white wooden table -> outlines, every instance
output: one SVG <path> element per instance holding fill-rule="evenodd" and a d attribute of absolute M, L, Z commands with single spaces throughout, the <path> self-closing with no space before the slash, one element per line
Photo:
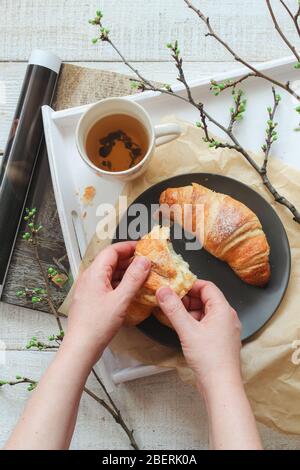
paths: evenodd
<path fill-rule="evenodd" d="M 100 7 L 105 15 L 105 24 L 110 26 L 115 39 L 127 57 L 131 60 L 151 79 L 172 83 L 175 77 L 175 71 L 165 46 L 168 41 L 178 39 L 186 62 L 185 68 L 189 79 L 199 78 L 236 67 L 229 56 L 212 39 L 203 37 L 204 28 L 185 6 L 183 0 L 91 0 L 87 3 L 70 0 L 0 0 L 0 151 L 3 150 L 18 97 L 30 51 L 35 48 L 49 49 L 60 56 L 64 61 L 86 66 L 126 73 L 126 69 L 117 59 L 110 48 L 93 46 L 90 40 L 95 33 L 87 22 Z M 142 448 L 151 449 L 207 449 L 207 423 L 204 407 L 195 390 L 181 382 L 173 372 L 121 385 L 113 394 L 130 424 L 136 431 L 136 437 Z M 274 31 L 263 0 L 200 0 L 203 6 L 223 36 L 249 61 L 259 62 L 281 57 L 289 53 Z M 51 316 L 0 303 L 0 339 L 6 347 L 6 362 L 2 364 L 0 355 L 0 378 L 13 377 L 17 374 L 39 378 L 54 355 L 50 352 L 31 352 L 24 349 L 27 342 L 33 335 L 46 339 L 49 334 L 55 332 L 55 325 Z M 127 438 L 106 412 L 89 397 L 83 396 L 78 421 L 72 447 L 86 449 L 128 449 Z M 4 443 L 17 420 L 28 396 L 27 388 L 17 387 L 0 389 L 0 446 Z M 260 425 L 264 443 L 267 448 L 300 449 L 300 437 L 285 437 Z M 284 13 L 281 22 L 293 40 L 293 28 Z M 90 386 L 97 390 L 97 386 L 92 380 Z M 289 0 L 292 6 L 296 0 Z"/>

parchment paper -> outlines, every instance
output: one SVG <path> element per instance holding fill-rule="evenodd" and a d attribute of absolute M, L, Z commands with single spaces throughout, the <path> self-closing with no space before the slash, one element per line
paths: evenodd
<path fill-rule="evenodd" d="M 150 186 L 171 176 L 192 172 L 210 172 L 229 176 L 245 183 L 258 192 L 274 207 L 286 228 L 292 252 L 292 269 L 290 283 L 283 302 L 274 316 L 256 336 L 242 348 L 242 371 L 247 393 L 257 419 L 267 425 L 287 433 L 300 434 L 300 365 L 292 363 L 292 355 L 297 352 L 293 347 L 294 341 L 300 339 L 300 226 L 293 220 L 288 210 L 276 203 L 265 189 L 259 176 L 240 154 L 227 149 L 208 149 L 206 144 L 202 141 L 202 130 L 169 116 L 164 119 L 169 122 L 180 122 L 184 133 L 176 140 L 158 148 L 146 173 L 137 180 L 126 185 L 124 192 L 129 198 L 129 203 Z M 146 337 L 137 328 L 127 329 L 123 328 L 113 340 L 111 347 L 116 353 L 129 354 L 144 363 L 176 368 L 184 381 L 193 382 L 193 374 L 187 366 L 181 354 L 160 345 Z M 276 159 L 270 159 L 269 174 L 272 181 L 279 191 L 300 208 L 300 172 Z M 101 242 L 95 237 L 87 250 L 83 267 L 89 264 L 95 256 L 108 242 Z M 61 309 L 66 313 L 70 299 L 70 295 Z M 262 156 L 255 156 L 257 161 L 261 161 Z M 298 346 L 300 352 L 300 341 Z"/>

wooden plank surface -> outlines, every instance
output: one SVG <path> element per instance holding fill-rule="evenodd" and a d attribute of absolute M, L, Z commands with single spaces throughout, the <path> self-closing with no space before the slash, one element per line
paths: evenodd
<path fill-rule="evenodd" d="M 188 11 L 181 0 L 151 0 L 92 0 L 88 2 L 79 2 L 75 0 L 0 0 L 0 117 L 0 154 L 3 149 L 23 78 L 28 57 L 32 48 L 43 48 L 54 51 L 65 60 L 86 66 L 126 73 L 126 69 L 108 47 L 93 46 L 90 42 L 96 31 L 86 22 L 100 6 L 105 14 L 105 23 L 110 26 L 114 38 L 129 58 L 150 78 L 157 81 L 172 82 L 175 76 L 174 67 L 169 59 L 165 44 L 170 40 L 178 39 L 186 61 L 187 77 L 191 79 L 207 76 L 237 67 L 231 58 L 210 38 L 203 38 L 204 29 L 192 13 Z M 143 448 L 152 449 L 207 448 L 207 422 L 204 407 L 195 390 L 181 382 L 175 374 L 170 373 L 135 381 L 118 387 L 113 393 L 132 426 L 137 430 L 137 439 Z M 203 0 L 201 4 L 225 39 L 250 61 L 257 62 L 274 59 L 290 53 L 280 41 L 266 11 L 265 3 L 261 0 Z M 34 335 L 44 340 L 57 329 L 54 320 L 50 315 L 35 311 L 0 303 L 0 342 L 7 350 L 5 364 L 0 364 L 0 376 L 9 378 L 18 373 L 39 378 L 52 358 L 52 353 L 26 351 L 26 342 Z M 126 438 L 116 425 L 104 411 L 88 397 L 83 397 L 72 447 L 87 449 L 128 449 Z M 1 410 L 0 419 L 0 447 L 4 443 L 20 414 L 28 395 L 27 390 L 17 387 L 0 389 Z M 300 438 L 283 436 L 260 425 L 265 448 L 274 449 L 300 449 Z M 293 28 L 275 0 L 274 5 L 281 13 L 280 21 L 291 39 L 295 39 Z M 288 0 L 289 6 L 294 6 L 296 0 Z M 97 385 L 92 381 L 91 386 L 97 391 Z M 29 269 L 28 258 L 24 264 Z"/>
<path fill-rule="evenodd" d="M 112 393 L 131 426 L 136 430 L 136 437 L 142 447 L 148 449 L 199 449 L 207 447 L 207 429 L 199 424 L 205 420 L 204 404 L 198 399 L 196 391 L 189 386 L 182 384 L 174 372 L 164 375 L 164 380 L 168 383 L 168 387 L 162 387 L 162 378 L 158 376 L 143 379 L 119 387 Z M 72 444 L 72 448 L 97 449 L 128 449 L 127 439 L 121 430 L 112 420 L 105 410 L 96 403 L 89 397 L 83 396 L 75 435 Z M 8 351 L 6 365 L 2 369 L 2 378 L 18 374 L 26 375 L 37 381 L 54 355 L 50 352 L 28 352 L 20 353 Z M 0 446 L 5 442 L 23 407 L 24 401 L 29 397 L 25 385 L 12 388 L 1 388 L 1 411 Z M 95 393 L 99 393 L 99 388 L 94 379 L 90 378 L 87 384 Z M 174 391 L 173 395 L 169 393 L 169 387 Z M 188 403 L 194 403 L 194 407 L 190 407 Z"/>
<path fill-rule="evenodd" d="M 0 0 L 1 13 L 0 22 L 1 39 L 0 60 L 26 60 L 31 50 L 36 46 L 53 50 L 65 60 L 80 61 L 94 60 L 111 61 L 116 59 L 108 45 L 104 47 L 91 45 L 91 38 L 95 36 L 95 29 L 88 23 L 88 19 L 95 16 L 95 11 L 100 8 L 105 15 L 104 22 L 110 29 L 114 39 L 120 46 L 129 59 L 141 61 L 157 61 L 168 60 L 169 56 L 165 44 L 171 40 L 178 39 L 184 56 L 190 61 L 228 61 L 228 54 L 210 38 L 204 38 L 203 34 L 205 29 L 193 12 L 188 10 L 183 0 L 121 0 L 91 0 L 87 2 L 80 2 L 76 0 L 14 0 Z M 206 0 L 201 2 L 204 11 L 208 13 L 217 29 L 226 40 L 230 40 L 231 45 L 250 60 L 268 60 L 287 54 L 287 48 L 273 31 L 273 25 L 267 12 L 265 3 L 261 0 Z M 292 40 L 296 41 L 296 34 L 291 23 L 277 1 L 276 9 L 282 11 L 281 21 Z M 294 0 L 287 0 L 290 5 L 296 4 Z"/>
<path fill-rule="evenodd" d="M 48 336 L 57 332 L 57 326 L 55 320 L 52 315 L 26 308 L 13 306 L 3 302 L 0 302 L 0 325 L 1 334 L 0 339 L 5 346 L 5 351 L 26 351 L 26 346 L 29 340 L 34 336 L 38 337 L 43 341 L 47 342 Z M 0 366 L 0 375 L 2 374 L 1 365 Z"/>
<path fill-rule="evenodd" d="M 207 422 L 204 404 L 195 389 L 181 382 L 175 373 L 170 373 L 141 379 L 119 386 L 113 391 L 112 395 L 129 423 L 136 430 L 136 438 L 142 449 L 207 449 L 208 443 Z M 128 449 L 127 438 L 102 407 L 84 394 L 82 399 L 75 433 L 72 443 L 72 449 Z M 24 352 L 8 351 L 6 355 L 6 366 L 1 366 L 1 378 L 8 378 L 18 374 L 25 375 L 38 380 L 53 357 L 53 352 Z M 1 388 L 0 393 L 1 406 L 0 447 L 4 444 L 17 420 L 29 395 L 24 385 L 10 388 Z M 260 430 L 266 449 L 299 449 L 300 443 L 300 438 L 283 436 L 260 425 Z M 100 393 L 94 379 L 90 378 L 88 384 L 95 393 Z"/>

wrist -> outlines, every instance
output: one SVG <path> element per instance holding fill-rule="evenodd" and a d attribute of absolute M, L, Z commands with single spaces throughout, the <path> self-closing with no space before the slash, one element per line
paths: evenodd
<path fill-rule="evenodd" d="M 81 367 L 89 371 L 100 358 L 105 348 L 101 346 L 95 347 L 92 341 L 85 341 L 81 338 L 76 338 L 72 335 L 67 333 L 64 338 L 59 351 L 64 357 L 70 357 L 76 368 L 77 367 Z"/>
<path fill-rule="evenodd" d="M 230 366 L 226 367 L 219 368 L 215 368 L 208 372 L 203 376 L 196 374 L 196 384 L 198 389 L 205 397 L 209 397 L 213 394 L 219 393 L 222 394 L 225 389 L 232 389 L 236 390 L 242 388 L 243 390 L 243 384 L 240 367 L 235 366 Z"/>

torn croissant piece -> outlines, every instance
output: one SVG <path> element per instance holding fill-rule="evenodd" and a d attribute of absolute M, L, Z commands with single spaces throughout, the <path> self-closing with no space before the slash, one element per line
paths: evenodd
<path fill-rule="evenodd" d="M 151 232 L 143 237 L 137 244 L 135 252 L 135 256 L 142 256 L 146 257 L 151 261 L 152 265 L 150 273 L 146 281 L 136 297 L 136 301 L 144 305 L 148 305 L 153 307 L 157 306 L 156 292 L 160 287 L 167 286 L 171 287 L 177 294 L 181 298 L 187 294 L 193 285 L 197 278 L 189 269 L 189 265 L 180 255 L 175 252 L 169 239 L 170 235 L 170 231 L 169 227 L 165 227 L 155 226 Z"/>
<path fill-rule="evenodd" d="M 146 305 L 133 301 L 128 308 L 126 314 L 124 325 L 129 327 L 138 325 L 151 315 L 153 308 L 152 306 Z"/>
<path fill-rule="evenodd" d="M 190 272 L 188 263 L 184 261 L 180 255 L 176 254 L 169 239 L 170 233 L 169 227 L 165 227 L 155 226 L 151 232 L 143 237 L 136 245 L 135 256 L 142 256 L 146 257 L 150 260 L 152 265 L 150 273 L 146 281 L 127 310 L 125 325 L 132 326 L 139 324 L 151 315 L 153 308 L 157 307 L 156 292 L 161 286 L 169 286 L 182 298 L 188 293 L 196 280 L 196 276 Z"/>
<path fill-rule="evenodd" d="M 209 253 L 223 261 L 227 262 L 236 274 L 245 282 L 252 285 L 261 287 L 267 284 L 270 278 L 270 269 L 269 258 L 270 248 L 258 217 L 245 205 L 229 196 L 215 192 L 194 182 L 191 186 L 175 188 L 169 188 L 160 195 L 160 204 L 166 204 L 170 207 L 175 204 L 181 206 L 181 210 L 170 211 L 171 217 L 178 223 L 183 225 L 185 220 L 184 213 L 186 205 L 192 205 L 191 221 L 192 231 L 195 235 L 203 233 L 203 246 Z M 195 208 L 200 205 L 203 207 L 203 218 L 198 221 Z M 204 227 L 197 226 L 201 223 Z"/>

